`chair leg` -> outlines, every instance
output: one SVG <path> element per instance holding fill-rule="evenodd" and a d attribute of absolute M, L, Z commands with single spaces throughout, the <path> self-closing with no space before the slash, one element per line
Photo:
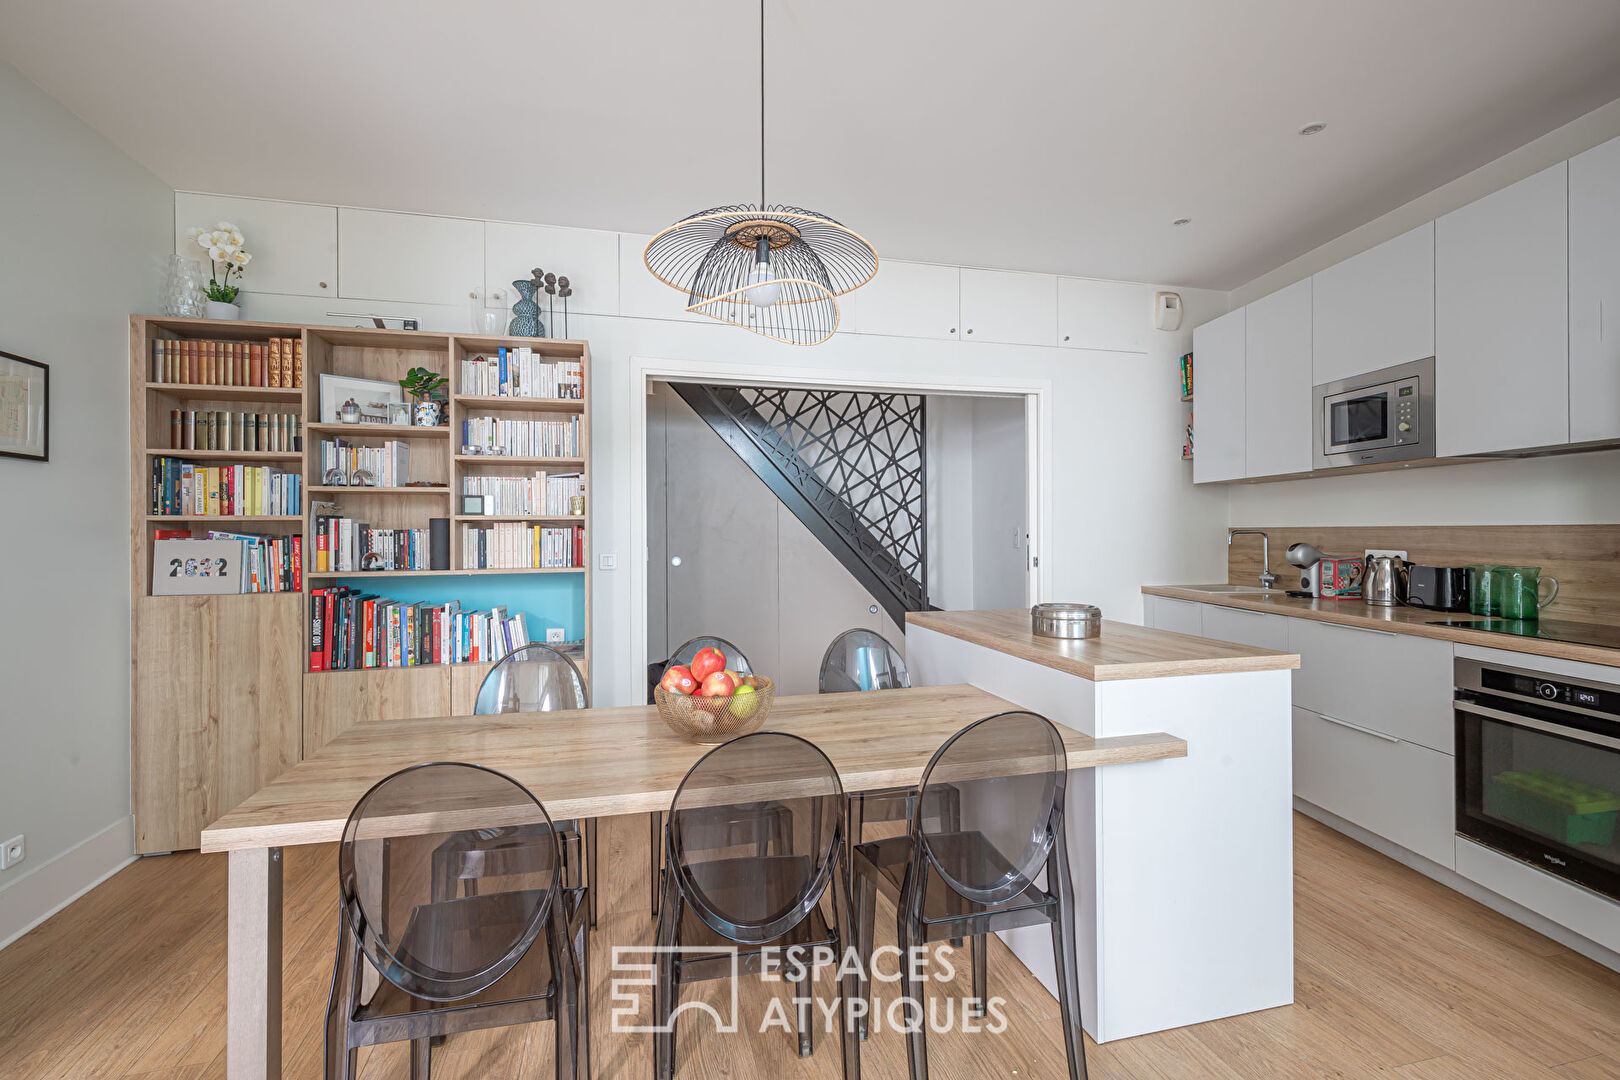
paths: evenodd
<path fill-rule="evenodd" d="M 576 976 L 576 990 L 578 1005 L 578 1031 L 575 1042 L 578 1065 L 575 1073 L 576 1079 L 583 1076 L 587 1080 L 591 1077 L 591 1036 L 589 1015 L 591 989 L 589 954 L 590 950 L 590 928 L 582 925 L 575 941 L 578 966 Z M 595 927 L 593 919 L 590 927 Z"/>
<path fill-rule="evenodd" d="M 411 1080 L 430 1080 L 430 1064 L 431 1052 L 429 1038 L 419 1038 L 411 1040 L 410 1060 L 411 1064 Z"/>
<path fill-rule="evenodd" d="M 860 976 L 849 971 L 842 979 L 838 991 L 841 1005 L 839 1037 L 843 1080 L 860 1080 L 860 1039 L 851 1020 L 850 1004 L 862 991 Z M 856 941 L 859 932 L 856 928 L 851 900 L 850 862 L 846 858 L 840 859 L 841 867 L 834 877 L 834 912 L 837 925 L 837 939 L 835 943 L 835 954 L 840 969 L 846 968 L 843 950 L 854 947 L 859 951 Z"/>
<path fill-rule="evenodd" d="M 660 911 L 661 877 L 662 815 L 661 811 L 654 811 L 649 816 L 650 862 L 650 900 L 651 918 L 658 919 Z"/>
<path fill-rule="evenodd" d="M 1052 924 L 1060 1008 L 1062 1016 L 1069 1069 L 1069 1080 L 1086 1080 L 1085 1041 L 1082 1019 L 1076 952 L 1075 906 L 1064 832 L 1059 818 L 1052 852 L 1048 858 L 1046 871 L 1048 890 L 1054 885 L 1058 910 Z"/>
<path fill-rule="evenodd" d="M 921 918 L 921 896 L 923 884 L 918 878 L 917 868 L 914 862 L 907 870 L 898 907 L 897 940 L 901 952 L 902 982 L 906 998 L 917 1006 L 916 1022 L 908 1032 L 907 1053 L 911 1080 L 928 1080 L 928 1070 L 926 1037 L 928 1022 L 925 980 L 914 978 L 914 969 L 910 960 L 912 950 L 926 948 L 926 938 Z"/>
<path fill-rule="evenodd" d="M 589 915 L 589 928 L 595 931 L 598 921 L 598 897 L 599 891 L 597 887 L 598 847 L 598 822 L 594 817 L 583 822 L 585 854 L 585 867 L 584 880 L 586 889 Z"/>
<path fill-rule="evenodd" d="M 814 983 L 809 968 L 797 974 L 790 972 L 786 975 L 794 999 L 798 1054 L 802 1059 L 811 1056 L 814 1050 L 813 1027 L 813 1003 Z"/>
<path fill-rule="evenodd" d="M 864 1040 L 869 1036 L 869 1015 L 875 999 L 875 981 L 872 976 L 872 956 L 875 945 L 875 926 L 876 890 L 872 881 L 863 874 L 856 874 L 858 921 L 856 932 L 857 947 L 862 971 L 866 976 L 864 992 L 867 996 L 868 1008 L 859 1019 L 858 1030 L 859 1039 Z"/>
<path fill-rule="evenodd" d="M 972 967 L 973 995 L 975 1002 L 970 1011 L 970 1016 L 983 1017 L 986 1012 L 986 1003 L 988 999 L 988 948 L 989 932 L 984 932 L 974 936 L 972 940 Z"/>
<path fill-rule="evenodd" d="M 659 922 L 656 939 L 661 951 L 657 957 L 653 1023 L 655 1028 L 654 1043 L 654 1080 L 673 1080 L 676 1062 L 675 1031 L 672 1018 L 678 1003 L 679 987 L 672 949 L 678 943 L 681 903 L 675 892 L 675 880 L 672 874 L 666 878 L 665 894 L 660 905 Z"/>
<path fill-rule="evenodd" d="M 354 1010 L 357 990 L 358 945 L 354 943 L 340 913 L 340 933 L 325 1023 L 325 1061 L 324 1080 L 354 1080 L 357 1074 L 357 1050 L 348 1048 L 348 1026 Z"/>

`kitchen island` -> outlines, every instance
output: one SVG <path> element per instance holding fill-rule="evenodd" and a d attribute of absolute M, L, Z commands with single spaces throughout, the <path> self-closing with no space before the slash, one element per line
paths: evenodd
<path fill-rule="evenodd" d="M 907 620 L 907 660 L 915 686 L 968 683 L 1097 739 L 1172 730 L 1189 744 L 1186 758 L 1069 772 L 1066 825 L 1075 882 L 1083 1009 L 1089 1032 L 1098 1043 L 1292 1003 L 1293 995 L 1291 672 L 1298 656 L 1104 620 L 1099 637 L 1067 642 L 1034 636 L 1027 610 L 911 613 Z M 1050 934 L 1028 928 L 1002 937 L 1049 989 L 1055 988 Z"/>

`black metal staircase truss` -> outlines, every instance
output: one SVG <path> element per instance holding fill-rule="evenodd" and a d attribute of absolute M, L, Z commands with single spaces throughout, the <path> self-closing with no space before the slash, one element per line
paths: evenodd
<path fill-rule="evenodd" d="M 923 395 L 673 383 L 675 391 L 716 432 L 903 627 L 905 612 L 927 609 L 926 409 Z"/>

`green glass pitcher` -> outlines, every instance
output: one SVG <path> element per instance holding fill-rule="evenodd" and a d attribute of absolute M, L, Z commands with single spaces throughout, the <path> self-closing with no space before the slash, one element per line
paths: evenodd
<path fill-rule="evenodd" d="M 1539 567 L 1491 566 L 1489 572 L 1489 582 L 1494 614 L 1507 619 L 1526 621 L 1538 619 L 1540 609 L 1546 607 L 1556 599 L 1559 586 L 1556 578 L 1542 576 Z M 1550 582 L 1551 589 L 1545 599 L 1541 599 L 1542 585 Z"/>

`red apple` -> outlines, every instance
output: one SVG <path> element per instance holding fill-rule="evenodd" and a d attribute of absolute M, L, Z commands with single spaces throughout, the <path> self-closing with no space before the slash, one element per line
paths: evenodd
<path fill-rule="evenodd" d="M 726 666 L 724 654 L 718 649 L 713 647 L 704 647 L 696 652 L 690 666 L 690 671 L 693 677 L 701 683 L 711 675 L 724 670 Z"/>
<path fill-rule="evenodd" d="M 671 693 L 686 695 L 692 694 L 698 690 L 698 681 L 689 668 L 683 665 L 675 665 L 666 670 L 660 683 L 663 689 Z"/>
<path fill-rule="evenodd" d="M 735 692 L 736 685 L 733 679 L 722 671 L 716 671 L 703 680 L 698 693 L 704 697 L 729 697 Z"/>

